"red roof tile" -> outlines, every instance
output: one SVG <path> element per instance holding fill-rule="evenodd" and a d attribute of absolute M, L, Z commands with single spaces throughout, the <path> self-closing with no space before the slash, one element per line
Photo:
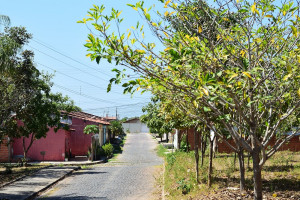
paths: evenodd
<path fill-rule="evenodd" d="M 83 112 L 70 112 L 72 113 L 68 113 L 68 116 L 77 118 L 89 121 L 98 123 L 106 125 L 109 125 L 110 124 L 106 119 L 99 116 L 98 116 L 91 114 Z M 64 111 L 62 111 L 62 113 L 67 113 Z"/>

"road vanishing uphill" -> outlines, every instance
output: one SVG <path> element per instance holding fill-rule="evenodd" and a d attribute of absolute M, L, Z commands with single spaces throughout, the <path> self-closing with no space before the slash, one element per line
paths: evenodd
<path fill-rule="evenodd" d="M 113 200 L 117 199 L 124 200 L 135 199 L 142 200 L 153 199 L 153 193 L 155 189 L 155 179 L 154 174 L 158 166 L 162 164 L 163 160 L 157 156 L 155 150 L 156 144 L 155 140 L 152 139 L 150 134 L 142 133 L 129 133 L 127 137 L 123 152 L 116 160 L 111 162 L 85 169 L 79 170 L 58 184 L 40 197 L 40 199 L 53 200 L 68 199 L 81 200 L 94 199 Z"/>

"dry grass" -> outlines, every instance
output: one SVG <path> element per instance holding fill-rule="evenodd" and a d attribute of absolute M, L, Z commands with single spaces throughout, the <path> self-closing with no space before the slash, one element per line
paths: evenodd
<path fill-rule="evenodd" d="M 213 175 L 213 184 L 211 188 L 208 188 L 206 184 L 207 178 L 207 157 L 203 167 L 200 167 L 200 184 L 196 183 L 194 157 L 194 153 L 177 152 L 165 156 L 166 163 L 165 182 L 166 199 L 225 199 L 223 198 L 234 199 L 238 197 L 244 199 L 252 199 L 253 197 L 252 191 L 253 187 L 252 175 L 253 173 L 251 168 L 252 162 L 249 163 L 250 168 L 246 170 L 246 182 L 247 190 L 243 195 L 239 191 L 227 190 L 228 187 L 232 187 L 239 188 L 239 178 L 238 159 L 236 159 L 236 164 L 234 167 L 234 154 L 230 155 L 224 154 L 218 154 L 213 161 L 213 166 L 214 170 Z M 266 199 L 274 199 L 278 198 L 283 199 L 296 199 L 300 198 L 300 152 L 294 153 L 296 152 L 283 151 L 285 152 L 277 152 L 271 159 L 266 162 L 262 172 L 264 194 Z M 247 157 L 245 160 L 245 165 L 247 168 Z"/>

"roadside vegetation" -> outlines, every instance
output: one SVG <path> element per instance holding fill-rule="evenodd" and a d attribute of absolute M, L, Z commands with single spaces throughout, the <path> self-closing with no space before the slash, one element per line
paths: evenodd
<path fill-rule="evenodd" d="M 68 126 L 63 126 L 60 122 L 61 118 L 65 118 L 68 112 L 80 110 L 67 96 L 64 96 L 60 93 L 52 93 L 50 88 L 54 85 L 51 81 L 52 75 L 44 73 L 38 70 L 34 63 L 34 52 L 24 49 L 33 37 L 24 27 L 9 27 L 8 23 L 2 32 L 2 22 L 4 16 L 0 17 L 0 104 L 0 145 L 9 145 L 6 141 L 10 141 L 14 138 L 22 138 L 23 143 L 22 147 L 24 152 L 23 159 L 25 165 L 28 163 L 27 154 L 35 140 L 45 137 L 50 128 L 54 128 L 55 132 L 61 128 L 68 129 Z M 8 17 L 4 17 L 5 21 L 9 22 Z M 64 109 L 65 113 L 60 112 Z"/>
<path fill-rule="evenodd" d="M 236 153 L 239 164 L 239 191 L 242 195 L 247 189 L 248 176 L 245 167 L 245 155 L 250 155 L 252 161 L 251 166 L 254 200 L 262 200 L 266 190 L 263 186 L 263 173 L 267 164 L 283 145 L 299 132 L 300 94 L 299 76 L 300 6 L 299 1 L 249 0 L 210 1 L 204 0 L 159 0 L 156 5 L 149 5 L 147 1 L 140 1 L 134 4 L 126 4 L 144 19 L 128 26 L 127 31 L 123 29 L 124 22 L 123 13 L 115 8 L 107 11 L 104 5 L 99 6 L 95 5 L 88 11 L 87 17 L 78 22 L 86 25 L 92 30 L 85 45 L 88 52 L 87 56 L 99 64 L 103 60 L 125 68 L 112 69 L 117 75 L 110 80 L 108 87 L 110 92 L 112 84 L 120 84 L 123 80 L 124 93 L 133 93 L 140 90 L 151 92 L 154 98 L 146 110 L 149 115 L 141 117 L 157 128 L 157 133 L 162 134 L 159 128 L 182 129 L 189 129 L 194 131 L 194 141 L 207 141 L 208 153 L 207 187 L 213 188 L 216 181 L 213 176 L 216 172 L 213 156 L 213 144 L 215 140 L 222 140 Z M 201 182 L 201 172 L 205 161 L 199 163 L 199 150 L 203 145 L 196 142 L 194 148 L 196 182 Z M 179 180 L 179 185 L 187 194 L 191 187 L 183 180 Z M 138 73 L 141 77 L 124 80 L 131 71 Z M 147 34 L 153 34 L 157 40 L 147 41 Z M 206 151 L 201 151 L 203 159 Z M 151 32 L 145 28 L 148 24 Z M 229 139 L 234 143 L 230 145 Z M 154 118 L 148 116 L 154 114 Z"/>
<path fill-rule="evenodd" d="M 209 188 L 207 184 L 208 174 L 208 155 L 204 155 L 206 156 L 203 166 L 199 168 L 199 178 L 200 182 L 198 184 L 196 177 L 195 161 L 194 152 L 177 151 L 173 153 L 165 154 L 166 149 L 160 144 L 157 150 L 159 156 L 163 156 L 165 160 L 165 166 L 164 183 L 160 182 L 164 186 L 166 199 L 239 199 L 253 199 L 252 162 L 251 160 L 245 172 L 245 177 L 246 187 L 244 192 L 240 193 L 239 188 L 239 183 L 240 183 L 238 162 L 235 163 L 235 154 L 217 154 L 214 159 L 212 176 L 213 182 L 212 186 Z M 300 153 L 298 153 L 287 151 L 283 151 L 277 153 L 274 157 L 266 162 L 265 166 L 262 171 L 264 194 L 268 199 L 300 199 Z"/>
<path fill-rule="evenodd" d="M 113 143 L 112 144 L 113 149 L 112 154 L 113 155 L 109 158 L 108 162 L 112 162 L 116 160 L 118 155 L 122 154 L 124 145 L 126 140 L 126 136 L 127 135 L 123 134 L 118 137 L 118 140 Z"/>

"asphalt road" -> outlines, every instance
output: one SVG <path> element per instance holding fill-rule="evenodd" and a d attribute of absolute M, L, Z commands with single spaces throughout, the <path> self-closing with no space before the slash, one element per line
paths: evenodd
<path fill-rule="evenodd" d="M 127 135 L 127 139 L 125 144 L 123 153 L 117 157 L 114 161 L 78 171 L 69 177 L 68 177 L 40 197 L 40 199 L 55 200 L 67 199 L 82 200 L 91 199 L 110 200 L 121 199 L 119 200 L 136 199 L 141 200 L 154 199 L 153 193 L 155 189 L 155 181 L 154 174 L 158 166 L 162 164 L 162 159 L 157 156 L 155 151 L 156 143 L 149 134 L 141 133 L 136 134 L 132 133 Z"/>

